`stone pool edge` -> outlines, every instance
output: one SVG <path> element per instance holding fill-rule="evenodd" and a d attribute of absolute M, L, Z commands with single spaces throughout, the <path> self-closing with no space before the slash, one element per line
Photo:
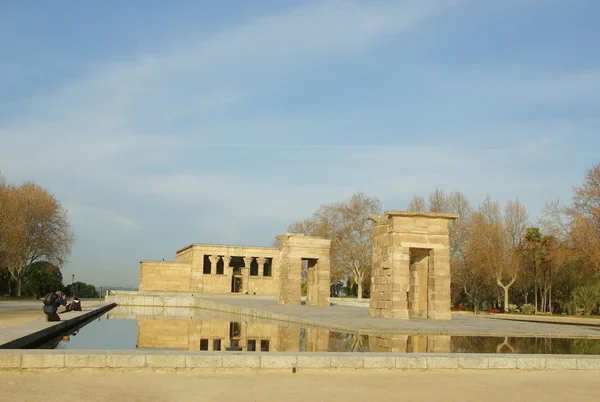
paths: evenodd
<path fill-rule="evenodd" d="M 600 357 L 581 355 L 515 355 L 475 354 L 438 354 L 366 353 L 262 352 L 201 352 L 179 351 L 138 351 L 84 350 L 45 350 L 1 349 L 0 354 L 0 371 L 64 371 L 77 370 L 152 371 L 169 370 L 179 372 L 191 372 L 198 371 L 223 372 L 244 370 L 249 371 L 261 371 L 270 370 L 290 372 L 308 370 L 330 371 L 341 370 L 452 370 L 509 370 L 532 371 L 600 370 Z"/>
<path fill-rule="evenodd" d="M 29 322 L 10 328 L 3 329 L 14 334 L 8 336 L 13 338 L 5 343 L 0 344 L 0 351 L 12 350 L 16 350 L 41 341 L 46 338 L 57 336 L 69 329 L 94 317 L 102 314 L 117 306 L 116 303 L 98 303 L 90 308 L 86 308 L 83 312 L 69 312 L 75 316 L 71 318 L 57 322 L 48 322 L 44 320 L 37 320 Z"/>

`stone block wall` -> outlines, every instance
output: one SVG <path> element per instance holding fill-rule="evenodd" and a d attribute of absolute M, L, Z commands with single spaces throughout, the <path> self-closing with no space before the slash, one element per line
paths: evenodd
<path fill-rule="evenodd" d="M 373 252 L 371 284 L 371 293 L 369 309 L 371 317 L 379 317 L 404 319 L 413 318 L 450 319 L 450 285 L 448 220 L 457 219 L 459 215 L 449 214 L 423 213 L 396 211 L 387 211 L 381 216 L 370 216 L 373 223 Z"/>
<path fill-rule="evenodd" d="M 192 264 L 187 262 L 142 261 L 140 264 L 140 291 L 176 291 L 185 292 L 189 291 L 192 268 Z"/>

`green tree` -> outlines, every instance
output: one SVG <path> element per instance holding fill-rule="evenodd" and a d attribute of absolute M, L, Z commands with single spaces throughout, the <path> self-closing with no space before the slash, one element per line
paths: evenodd
<path fill-rule="evenodd" d="M 66 295 L 71 296 L 76 296 L 82 298 L 96 298 L 100 296 L 94 285 L 81 282 L 75 282 L 74 284 L 66 286 L 63 291 Z"/>
<path fill-rule="evenodd" d="M 592 313 L 597 311 L 598 306 L 600 303 L 600 284 L 595 283 L 582 286 L 575 289 L 568 305 L 571 314 L 577 314 L 579 309 L 586 315 L 591 315 Z"/>
<path fill-rule="evenodd" d="M 35 295 L 43 297 L 47 293 L 59 290 L 62 288 L 62 273 L 58 267 L 46 261 L 40 261 L 32 264 L 26 268 L 23 282 L 22 295 Z"/>

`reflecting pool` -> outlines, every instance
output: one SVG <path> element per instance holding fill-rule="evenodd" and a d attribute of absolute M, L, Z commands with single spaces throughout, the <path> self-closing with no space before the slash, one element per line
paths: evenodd
<path fill-rule="evenodd" d="M 196 309 L 190 313 L 190 309 L 171 309 L 162 315 L 131 314 L 117 307 L 76 330 L 72 330 L 37 347 L 42 349 L 135 350 L 243 351 L 285 352 L 377 352 L 410 353 L 506 353 L 529 354 L 600 354 L 600 340 L 562 338 L 425 335 L 419 336 L 396 333 L 391 334 L 365 335 L 303 326 L 286 323 L 225 314 Z"/>

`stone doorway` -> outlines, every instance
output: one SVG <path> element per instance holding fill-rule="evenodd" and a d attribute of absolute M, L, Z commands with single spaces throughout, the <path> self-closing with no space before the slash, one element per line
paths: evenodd
<path fill-rule="evenodd" d="M 231 293 L 242 293 L 243 287 L 243 276 L 241 275 L 233 275 L 232 278 L 231 289 Z"/>
<path fill-rule="evenodd" d="M 317 273 L 318 259 L 304 258 L 302 259 L 303 273 L 303 281 L 305 281 L 307 290 L 306 295 L 306 304 L 315 304 L 312 302 L 318 298 L 317 289 L 318 291 L 318 278 Z"/>
<path fill-rule="evenodd" d="M 429 292 L 429 275 L 430 249 L 410 248 L 410 284 L 408 296 L 408 309 L 410 318 L 428 318 Z"/>

